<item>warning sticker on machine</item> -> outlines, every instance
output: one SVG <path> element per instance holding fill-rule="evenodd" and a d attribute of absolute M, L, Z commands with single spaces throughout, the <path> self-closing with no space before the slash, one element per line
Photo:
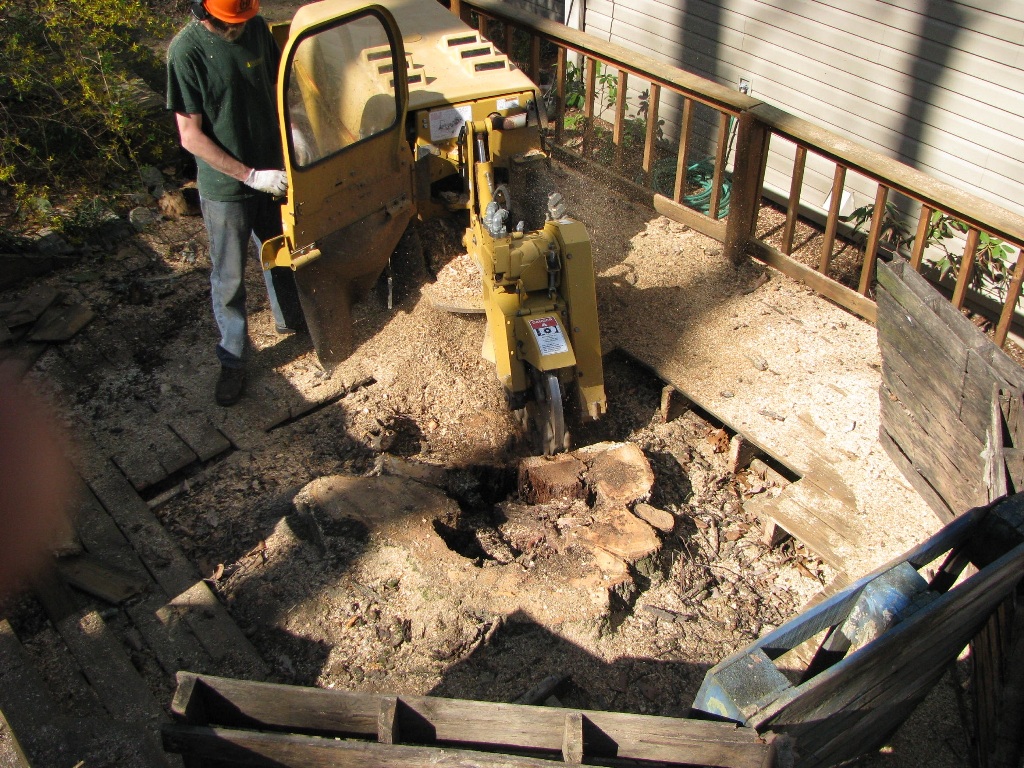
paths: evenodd
<path fill-rule="evenodd" d="M 550 355 L 567 352 L 568 348 L 565 338 L 554 316 L 547 316 L 529 320 L 529 324 L 533 332 L 542 356 Z"/>
<path fill-rule="evenodd" d="M 463 125 L 472 119 L 472 108 L 467 105 L 458 107 L 446 108 L 431 111 L 429 116 L 430 120 L 430 140 L 436 142 L 457 137 Z"/>

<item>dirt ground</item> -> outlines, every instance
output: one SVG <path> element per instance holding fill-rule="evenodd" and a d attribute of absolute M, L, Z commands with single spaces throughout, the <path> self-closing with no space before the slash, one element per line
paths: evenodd
<path fill-rule="evenodd" d="M 138 233 L 118 234 L 70 267 L 44 278 L 70 302 L 83 302 L 109 327 L 127 329 L 140 322 L 165 330 L 160 345 L 105 374 L 78 378 L 73 386 L 62 374 L 76 342 L 45 352 L 28 376 L 50 395 L 69 428 L 110 455 L 147 442 L 139 415 L 183 413 L 255 420 L 283 389 L 310 402 L 326 389 L 345 394 L 190 474 L 179 493 L 148 499 L 165 528 L 199 569 L 269 665 L 274 681 L 360 691 L 419 694 L 513 702 L 550 675 L 561 679 L 552 706 L 685 716 L 707 668 L 794 616 L 832 577 L 831 570 L 796 541 L 767 548 L 745 501 L 778 491 L 778 478 L 729 472 L 719 427 L 690 410 L 666 422 L 661 410 L 663 382 L 626 356 L 612 352 L 604 362 L 610 414 L 597 424 L 574 425 L 574 445 L 628 441 L 644 451 L 655 476 L 647 504 L 670 515 L 670 528 L 657 534 L 661 552 L 632 568 L 630 594 L 597 606 L 574 577 L 586 563 L 576 551 L 557 547 L 568 526 L 592 524 L 595 511 L 584 502 L 527 506 L 517 494 L 517 464 L 532 451 L 481 351 L 482 316 L 439 310 L 429 275 L 456 273 L 466 281 L 458 221 L 419 225 L 396 262 L 396 307 L 388 310 L 381 285 L 356 308 L 357 350 L 329 377 L 319 367 L 307 336 L 280 337 L 274 331 L 258 269 L 248 272 L 252 354 L 244 415 L 225 415 L 212 404 L 215 330 L 208 304 L 208 261 L 202 221 L 193 216 L 162 219 Z M 312 532 L 293 502 L 314 479 L 336 475 L 370 480 L 388 472 L 385 457 L 397 457 L 437 478 L 437 491 L 407 518 L 403 534 L 348 526 Z M 684 228 L 595 185 L 575 172 L 555 165 L 553 179 L 591 235 L 598 274 L 614 269 L 629 254 L 636 260 L 679 248 Z M 904 730 L 884 753 L 864 759 L 864 765 L 935 765 L 965 765 L 967 748 L 955 702 L 959 681 L 946 678 L 921 731 Z M 7 611 L 27 649 L 42 659 L 59 640 L 27 597 Z M 169 703 L 171 683 L 141 648 L 132 657 L 160 700 Z M 48 677 L 72 712 L 90 706 L 71 676 L 55 668 Z M 265 16 L 286 19 L 298 4 L 263 1 Z M 687 231 L 687 247 L 711 251 L 720 245 Z M 106 457 L 75 450 L 80 467 Z M 381 508 L 399 505 L 400 491 L 379 498 Z M 644 307 L 601 306 L 602 312 L 644 312 Z M 526 515 L 532 539 L 526 544 L 516 524 Z M 113 610 L 107 620 L 126 631 L 127 619 Z M 3 302 L 25 290 L 21 285 L 0 295 Z M 169 188 L 185 182 L 164 169 Z M 417 238 L 428 261 L 421 269 Z"/>

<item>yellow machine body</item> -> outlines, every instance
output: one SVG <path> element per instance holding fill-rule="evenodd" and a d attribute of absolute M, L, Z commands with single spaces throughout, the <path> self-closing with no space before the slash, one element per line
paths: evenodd
<path fill-rule="evenodd" d="M 303 307 L 320 361 L 329 369 L 350 353 L 350 306 L 379 278 L 412 216 L 426 219 L 468 210 L 467 248 L 481 268 L 490 350 L 498 377 L 516 403 L 529 394 L 532 372 L 554 372 L 562 384 L 576 383 L 584 413 L 596 419 L 606 410 L 589 236 L 581 224 L 563 216 L 539 224 L 535 231 L 507 232 L 487 221 L 487 207 L 507 202 L 509 184 L 521 166 L 546 157 L 541 145 L 538 89 L 505 55 L 434 0 L 323 0 L 300 7 L 288 28 L 278 86 L 278 105 L 290 187 L 283 209 L 283 236 L 263 244 L 263 267 L 284 266 L 294 269 Z"/>

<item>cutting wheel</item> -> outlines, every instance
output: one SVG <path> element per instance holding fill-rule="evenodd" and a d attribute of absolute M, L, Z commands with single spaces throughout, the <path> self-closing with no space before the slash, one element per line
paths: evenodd
<path fill-rule="evenodd" d="M 569 436 L 565 424 L 561 386 L 557 375 L 551 372 L 532 371 L 534 395 L 534 401 L 531 406 L 533 426 L 539 443 L 539 448 L 543 455 L 551 455 L 569 449 Z"/>

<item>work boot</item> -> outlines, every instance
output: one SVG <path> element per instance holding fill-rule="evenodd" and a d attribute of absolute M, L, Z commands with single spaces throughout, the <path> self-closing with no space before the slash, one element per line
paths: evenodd
<path fill-rule="evenodd" d="M 245 377 L 245 370 L 241 367 L 234 367 L 222 366 L 215 390 L 215 400 L 218 405 L 226 407 L 234 405 L 240 398 L 244 387 Z"/>

